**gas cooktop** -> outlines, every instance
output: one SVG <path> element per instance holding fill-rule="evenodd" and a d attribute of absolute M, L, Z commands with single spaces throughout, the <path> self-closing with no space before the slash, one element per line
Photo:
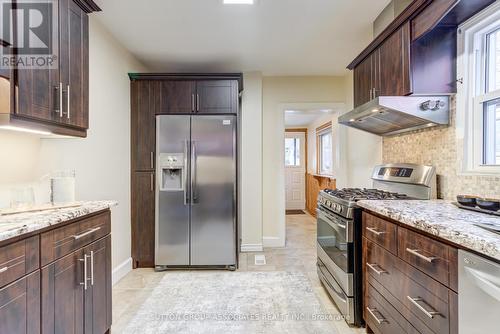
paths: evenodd
<path fill-rule="evenodd" d="M 334 190 L 330 189 L 326 189 L 323 191 L 331 196 L 350 201 L 367 200 L 388 200 L 397 199 L 402 200 L 411 198 L 405 194 L 402 194 L 394 192 L 389 192 L 381 190 L 375 189 L 346 188 L 342 189 L 338 189 Z"/>

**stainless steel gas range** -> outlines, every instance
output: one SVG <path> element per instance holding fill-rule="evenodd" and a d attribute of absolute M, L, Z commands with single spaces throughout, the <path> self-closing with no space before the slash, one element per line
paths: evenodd
<path fill-rule="evenodd" d="M 396 200 L 427 199 L 436 198 L 436 176 L 434 167 L 410 164 L 387 164 L 375 167 L 372 176 L 374 189 L 345 188 L 338 190 L 327 189 L 320 192 L 318 199 L 317 216 L 317 267 L 318 275 L 324 286 L 349 324 L 358 326 L 362 325 L 362 278 L 361 215 L 361 211 L 355 203 L 359 200 Z"/>

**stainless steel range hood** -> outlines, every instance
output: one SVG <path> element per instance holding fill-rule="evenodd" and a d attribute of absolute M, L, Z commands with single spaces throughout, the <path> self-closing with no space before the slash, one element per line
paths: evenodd
<path fill-rule="evenodd" d="M 449 124 L 449 108 L 450 96 L 380 96 L 362 105 L 339 117 L 339 123 L 375 134 L 383 136 L 387 136 L 429 127 Z"/>

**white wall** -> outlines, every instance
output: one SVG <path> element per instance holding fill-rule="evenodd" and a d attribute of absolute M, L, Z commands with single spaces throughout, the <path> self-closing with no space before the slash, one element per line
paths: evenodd
<path fill-rule="evenodd" d="M 145 71 L 144 67 L 125 50 L 105 29 L 95 18 L 91 15 L 89 37 L 89 62 L 90 71 L 89 75 L 90 87 L 89 95 L 90 125 L 87 139 L 42 139 L 39 163 L 39 174 L 62 169 L 75 169 L 77 178 L 76 194 L 77 200 L 91 200 L 110 199 L 119 201 L 119 205 L 112 209 L 112 261 L 113 269 L 126 262 L 129 267 L 131 253 L 130 202 L 130 84 L 127 72 Z"/>
<path fill-rule="evenodd" d="M 241 251 L 258 251 L 262 250 L 262 138 L 262 76 L 260 72 L 244 73 L 244 88 L 242 100 L 241 127 L 240 125 L 241 137 L 240 151 L 241 153 L 240 169 L 241 173 L 240 192 L 240 201 Z"/>

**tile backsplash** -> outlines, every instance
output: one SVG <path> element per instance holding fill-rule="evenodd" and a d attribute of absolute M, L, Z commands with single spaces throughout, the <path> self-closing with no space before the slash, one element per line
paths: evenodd
<path fill-rule="evenodd" d="M 459 175 L 460 165 L 463 154 L 463 143 L 458 141 L 456 137 L 455 128 L 456 113 L 455 106 L 455 99 L 452 99 L 451 122 L 450 126 L 426 129 L 390 137 L 384 137 L 383 142 L 383 159 L 384 163 L 413 163 L 429 165 L 434 165 L 437 171 L 438 197 L 446 199 L 455 199 L 456 195 L 461 194 L 468 194 L 500 198 L 500 176 Z"/>

